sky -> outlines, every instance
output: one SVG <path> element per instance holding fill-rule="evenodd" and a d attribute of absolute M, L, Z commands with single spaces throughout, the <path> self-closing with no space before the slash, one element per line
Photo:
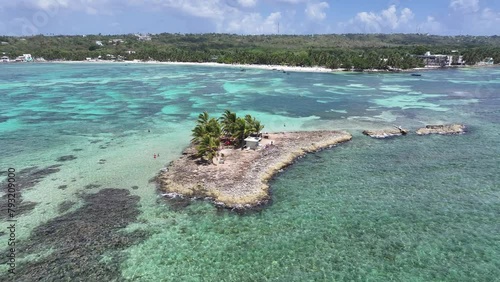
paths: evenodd
<path fill-rule="evenodd" d="M 425 33 L 441 35 L 500 35 L 500 0 L 494 0 L 0 0 L 0 35 L 28 36 L 36 34 L 61 35 L 151 33 L 214 33 L 253 34 L 310 34 L 355 33 Z"/>

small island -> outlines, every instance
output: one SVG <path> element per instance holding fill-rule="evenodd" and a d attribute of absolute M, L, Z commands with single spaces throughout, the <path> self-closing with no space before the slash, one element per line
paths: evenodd
<path fill-rule="evenodd" d="M 394 126 L 394 128 L 378 130 L 364 130 L 362 133 L 373 138 L 382 139 L 390 137 L 406 135 L 408 132 L 408 130 L 404 129 L 400 126 Z"/>
<path fill-rule="evenodd" d="M 190 146 L 185 150 L 180 158 L 172 162 L 158 175 L 157 180 L 162 195 L 171 198 L 199 198 L 213 201 L 216 206 L 240 210 L 251 208 L 266 204 L 270 200 L 269 181 L 275 174 L 292 163 L 298 158 L 310 152 L 318 151 L 352 139 L 351 134 L 343 131 L 314 131 L 270 133 L 262 133 L 264 126 L 257 120 L 249 115 L 242 118 L 227 109 L 221 119 L 210 118 L 209 114 L 205 112 L 199 115 L 196 127 L 192 130 L 193 138 Z"/>
<path fill-rule="evenodd" d="M 465 125 L 461 124 L 450 124 L 448 125 L 428 125 L 425 127 L 419 129 L 415 132 L 419 135 L 438 134 L 446 135 L 449 134 L 460 134 L 465 133 L 466 128 Z"/>

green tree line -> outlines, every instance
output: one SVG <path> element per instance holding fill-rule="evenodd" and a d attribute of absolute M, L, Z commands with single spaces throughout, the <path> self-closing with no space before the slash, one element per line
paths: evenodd
<path fill-rule="evenodd" d="M 29 53 L 36 57 L 42 57 L 48 60 L 84 60 L 89 57 L 107 59 L 120 56 L 126 59 L 191 62 L 207 62 L 301 66 L 322 66 L 331 68 L 378 69 L 392 67 L 405 69 L 422 66 L 422 60 L 416 58 L 412 55 L 421 55 L 426 52 L 448 54 L 463 55 L 468 64 L 474 64 L 491 56 L 496 62 L 500 62 L 500 36 L 438 36 L 418 34 L 354 34 L 332 35 L 250 35 L 218 34 L 162 34 L 150 35 L 151 41 L 142 41 L 134 34 L 114 35 L 63 36 L 42 36 L 18 37 L 0 36 L 0 52 L 14 58 L 25 53 Z M 122 39 L 122 42 L 113 42 L 112 39 Z M 103 47 L 95 43 L 98 41 L 102 42 Z"/>

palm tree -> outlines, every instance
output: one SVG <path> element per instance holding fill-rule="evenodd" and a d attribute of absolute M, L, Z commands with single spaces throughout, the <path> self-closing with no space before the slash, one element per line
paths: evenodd
<path fill-rule="evenodd" d="M 233 135 L 232 137 L 236 139 L 237 144 L 241 146 L 243 144 L 243 140 L 249 135 L 248 130 L 249 128 L 245 119 L 241 118 L 237 118 L 235 124 Z"/>
<path fill-rule="evenodd" d="M 216 118 L 211 118 L 207 112 L 204 112 L 198 116 L 197 125 L 192 131 L 192 135 L 193 137 L 191 141 L 195 144 L 197 144 L 196 148 L 198 152 L 198 156 L 201 158 L 205 158 L 211 161 L 217 153 L 219 149 L 220 143 L 220 137 L 222 133 L 221 126 Z"/>
<path fill-rule="evenodd" d="M 197 122 L 199 124 L 206 125 L 208 122 L 210 117 L 209 116 L 208 112 L 204 111 L 203 113 L 199 114 Z"/>
<path fill-rule="evenodd" d="M 203 138 L 203 137 L 207 135 L 207 130 L 206 126 L 199 124 L 192 130 L 192 134 L 193 138 L 191 140 L 192 143 L 200 143 Z"/>
<path fill-rule="evenodd" d="M 193 137 L 191 141 L 194 143 L 200 143 L 204 136 L 207 135 L 219 138 L 221 134 L 221 127 L 218 121 L 214 118 L 210 118 L 209 114 L 205 111 L 198 116 L 197 125 L 192 131 L 192 135 Z"/>
<path fill-rule="evenodd" d="M 212 118 L 207 122 L 206 127 L 206 131 L 209 136 L 219 139 L 222 134 L 222 131 L 221 126 L 217 119 L 216 118 Z"/>
<path fill-rule="evenodd" d="M 260 121 L 256 120 L 256 118 L 255 118 L 250 115 L 246 115 L 245 117 L 245 121 L 248 127 L 248 132 L 249 134 L 254 133 L 258 135 L 262 130 L 264 127 L 261 123 Z"/>
<path fill-rule="evenodd" d="M 234 132 L 235 125 L 237 117 L 236 113 L 232 112 L 229 110 L 225 110 L 223 115 L 220 119 L 222 124 L 222 129 L 225 135 L 232 136 Z"/>
<path fill-rule="evenodd" d="M 220 138 L 207 135 L 205 135 L 201 140 L 199 144 L 196 148 L 198 152 L 198 156 L 212 162 L 213 164 L 213 158 L 216 156 L 219 149 L 220 143 Z"/>
<path fill-rule="evenodd" d="M 259 135 L 262 130 L 264 129 L 264 125 L 259 121 L 254 119 L 253 124 L 253 126 L 252 131 L 258 135 Z"/>

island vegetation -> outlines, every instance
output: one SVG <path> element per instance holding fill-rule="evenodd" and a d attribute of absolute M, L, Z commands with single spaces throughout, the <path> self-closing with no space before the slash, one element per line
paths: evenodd
<path fill-rule="evenodd" d="M 264 127 L 257 119 L 247 114 L 244 118 L 240 117 L 237 117 L 236 113 L 226 109 L 221 118 L 211 118 L 209 114 L 205 111 L 198 116 L 197 124 L 192 131 L 192 143 L 195 144 L 197 152 L 197 156 L 207 161 L 212 161 L 218 154 L 218 152 L 221 148 L 221 144 L 226 145 L 232 145 L 235 149 L 244 146 L 244 139 L 252 135 L 258 136 Z"/>
<path fill-rule="evenodd" d="M 170 198 L 178 198 L 190 200 L 194 198 L 208 199 L 212 201 L 219 207 L 241 210 L 263 205 L 270 201 L 269 180 L 282 169 L 291 164 L 299 157 L 309 152 L 313 152 L 351 140 L 352 136 L 348 133 L 343 131 L 311 131 L 299 132 L 261 133 L 264 126 L 256 119 L 250 115 L 239 117 L 229 110 L 225 110 L 224 114 L 219 118 L 212 117 L 206 112 L 201 113 L 192 132 L 192 142 L 184 151 L 179 159 L 172 162 L 160 172 L 157 178 L 159 188 L 163 195 Z M 253 136 L 252 140 L 257 140 L 258 145 L 252 148 L 244 147 L 248 136 Z M 214 162 L 216 156 L 218 161 Z"/>
<path fill-rule="evenodd" d="M 212 34 L 175 34 L 163 33 L 152 35 L 143 35 L 125 34 L 121 35 L 51 36 L 41 35 L 25 37 L 0 36 L 0 52 L 12 58 L 27 53 L 50 60 L 65 60 L 80 61 L 89 58 L 100 58 L 104 60 L 120 59 L 133 60 L 146 60 L 185 62 L 206 62 L 272 65 L 300 66 L 304 67 L 321 66 L 333 69 L 339 68 L 372 69 L 400 68 L 405 69 L 423 66 L 423 62 L 413 55 L 422 55 L 429 50 L 433 54 L 451 54 L 462 55 L 466 64 L 473 65 L 487 58 L 492 58 L 496 62 L 500 62 L 500 36 L 438 36 L 422 34 L 352 34 L 318 35 L 256 35 Z"/>

